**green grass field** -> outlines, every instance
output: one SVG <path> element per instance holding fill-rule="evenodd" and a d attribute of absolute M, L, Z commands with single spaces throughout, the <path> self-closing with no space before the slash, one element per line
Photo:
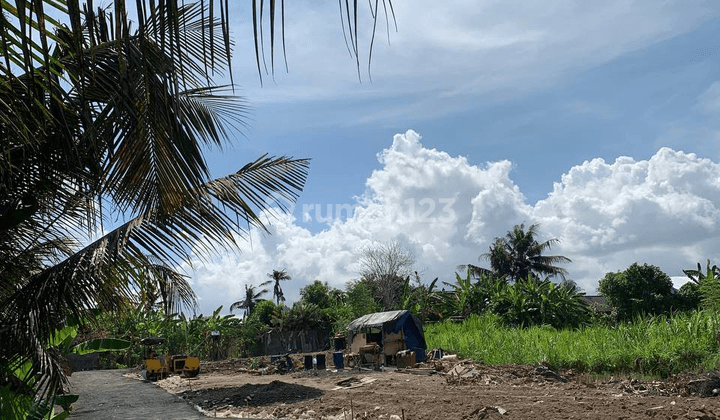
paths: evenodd
<path fill-rule="evenodd" d="M 720 368 L 718 337 L 720 330 L 720 314 L 709 312 L 680 313 L 671 317 L 649 317 L 612 327 L 596 325 L 573 330 L 557 330 L 548 326 L 525 329 L 509 328 L 502 325 L 497 316 L 490 314 L 472 317 L 462 323 L 446 322 L 424 326 L 428 348 L 442 348 L 490 365 L 547 363 L 557 369 L 573 368 L 583 372 L 598 373 L 637 373 L 665 377 L 685 370 L 712 370 Z"/>

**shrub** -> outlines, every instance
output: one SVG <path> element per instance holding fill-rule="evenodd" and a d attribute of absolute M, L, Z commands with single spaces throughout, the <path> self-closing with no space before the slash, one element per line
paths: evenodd
<path fill-rule="evenodd" d="M 623 272 L 607 273 L 599 283 L 598 290 L 617 311 L 618 320 L 630 320 L 638 315 L 645 314 L 655 315 L 669 312 L 675 302 L 673 295 L 673 288 L 671 278 L 655 266 L 646 264 L 640 265 L 634 263 Z"/>

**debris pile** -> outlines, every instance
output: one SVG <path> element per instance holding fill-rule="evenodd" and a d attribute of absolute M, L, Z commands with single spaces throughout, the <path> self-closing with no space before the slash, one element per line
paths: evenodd
<path fill-rule="evenodd" d="M 634 378 L 621 379 L 612 377 L 604 384 L 616 388 L 622 392 L 614 396 L 618 397 L 629 394 L 645 396 L 668 396 L 680 394 L 680 390 L 673 386 L 663 381 L 645 381 Z"/>
<path fill-rule="evenodd" d="M 456 385 L 474 383 L 479 383 L 487 385 L 519 380 L 523 382 L 532 381 L 549 381 L 566 383 L 568 379 L 543 364 L 536 367 L 514 365 L 490 366 L 475 362 L 471 359 L 460 359 L 455 355 L 446 355 L 432 361 L 432 367 L 437 371 L 443 373 L 448 384 Z"/>
<path fill-rule="evenodd" d="M 713 371 L 702 373 L 685 373 L 672 376 L 667 381 L 667 385 L 671 387 L 675 390 L 682 396 L 717 397 L 720 393 L 720 373 Z"/>
<path fill-rule="evenodd" d="M 473 410 L 469 415 L 461 417 L 463 420 L 467 420 L 500 418 L 508 412 L 501 407 L 495 406 L 484 406 Z"/>
<path fill-rule="evenodd" d="M 303 354 L 290 354 L 279 356 L 262 356 L 246 358 L 231 358 L 219 361 L 201 361 L 201 372 L 207 373 L 212 372 L 216 372 L 225 374 L 246 373 L 257 375 L 283 374 L 292 371 L 298 371 L 303 369 Z M 287 365 L 292 364 L 292 369 Z"/>

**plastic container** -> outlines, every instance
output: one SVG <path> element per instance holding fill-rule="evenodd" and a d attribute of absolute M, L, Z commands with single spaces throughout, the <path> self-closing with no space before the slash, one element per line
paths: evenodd
<path fill-rule="evenodd" d="M 316 360 L 316 368 L 319 370 L 325 370 L 326 368 L 326 358 L 325 354 L 318 354 L 315 356 Z"/>
<path fill-rule="evenodd" d="M 416 362 L 421 362 L 425 361 L 426 357 L 426 353 L 425 349 L 421 348 L 414 348 L 412 349 L 416 354 Z"/>
<path fill-rule="evenodd" d="M 343 369 L 344 367 L 344 355 L 342 351 L 337 352 L 333 353 L 333 359 L 334 365 L 336 369 Z"/>

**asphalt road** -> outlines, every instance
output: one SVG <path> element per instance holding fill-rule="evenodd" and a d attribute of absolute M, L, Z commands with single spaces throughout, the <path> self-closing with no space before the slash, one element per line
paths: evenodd
<path fill-rule="evenodd" d="M 121 376 L 129 370 L 93 370 L 73 373 L 70 379 L 71 387 L 70 391 L 80 395 L 79 400 L 73 404 L 73 411 L 69 418 L 73 420 L 121 419 L 126 420 L 176 420 L 205 419 L 206 417 L 197 411 L 185 401 L 148 382 Z"/>

